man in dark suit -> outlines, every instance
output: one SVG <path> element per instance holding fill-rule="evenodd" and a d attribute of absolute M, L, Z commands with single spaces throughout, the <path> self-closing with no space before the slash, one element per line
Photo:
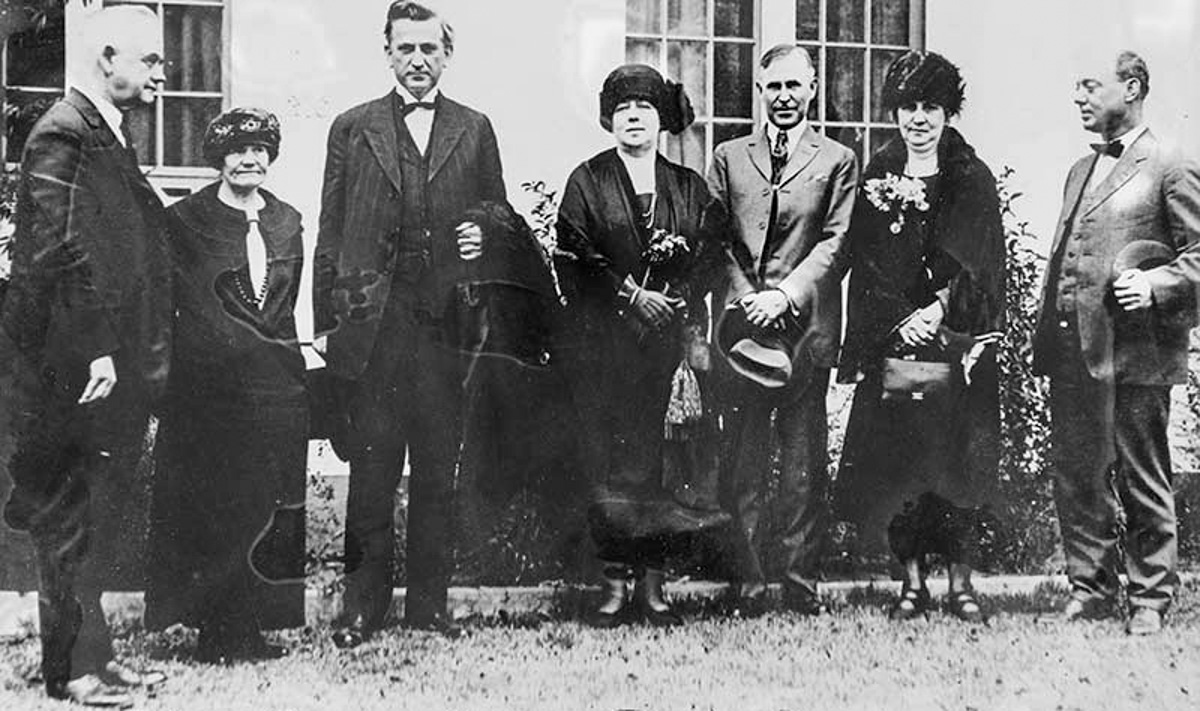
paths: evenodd
<path fill-rule="evenodd" d="M 436 85 L 453 52 L 453 31 L 445 21 L 418 3 L 399 1 L 390 6 L 385 27 L 386 51 L 398 82 L 394 91 L 339 115 L 330 129 L 315 266 L 314 301 L 318 351 L 323 347 L 330 372 L 347 382 L 348 431 L 345 443 L 351 468 L 346 531 L 346 593 L 342 622 L 333 639 L 341 646 L 357 645 L 382 625 L 391 599 L 393 567 L 393 501 L 407 452 L 411 468 L 407 528 L 405 624 L 453 632 L 445 617 L 452 540 L 449 525 L 454 474 L 460 444 L 462 375 L 455 352 L 447 346 L 445 316 L 457 283 L 470 279 L 473 262 L 483 251 L 481 227 L 463 216 L 485 202 L 503 203 L 506 197 L 496 139 L 487 117 L 442 95 Z"/>
<path fill-rule="evenodd" d="M 1063 615 L 1069 620 L 1110 616 L 1117 591 L 1118 507 L 1125 513 L 1125 567 L 1131 611 L 1127 630 L 1135 635 L 1157 633 L 1176 588 L 1177 533 L 1167 432 L 1171 385 L 1186 382 L 1188 331 L 1195 323 L 1195 285 L 1200 279 L 1200 167 L 1164 145 L 1143 125 L 1143 103 L 1150 87 L 1146 63 L 1133 52 L 1124 52 L 1079 77 L 1074 96 L 1085 130 L 1100 134 L 1105 141 L 1073 166 L 1066 181 L 1064 201 L 1045 280 L 1034 345 L 1034 371 L 1049 375 L 1055 495 L 1072 593 Z"/>
<path fill-rule="evenodd" d="M 764 514 L 767 478 L 770 472 L 772 415 L 781 450 L 781 532 L 785 606 L 808 614 L 820 611 L 815 577 L 827 530 L 827 447 L 826 392 L 840 337 L 841 309 L 840 272 L 837 263 L 852 210 L 857 179 L 857 160 L 850 150 L 824 137 L 807 124 L 805 116 L 816 87 L 815 71 L 806 50 L 794 45 L 777 45 L 762 56 L 757 86 L 768 122 L 764 129 L 717 146 L 707 180 L 714 195 L 725 204 L 733 225 L 726 286 L 719 302 L 727 309 L 742 309 L 753 327 L 773 327 L 790 318 L 803 325 L 796 344 L 793 378 L 781 388 L 769 389 L 722 368 L 721 395 L 725 437 L 723 451 L 726 486 L 732 493 L 738 528 L 735 534 L 740 568 L 740 595 L 747 609 L 761 608 L 767 578 L 760 557 L 760 527 Z"/>
<path fill-rule="evenodd" d="M 9 467 L 15 486 L 4 515 L 11 526 L 30 531 L 37 555 L 43 675 L 49 695 L 97 707 L 132 703 L 126 687 L 161 682 L 162 674 L 139 674 L 117 664 L 100 603 L 99 577 L 108 564 L 91 553 L 98 490 L 138 462 L 147 428 L 150 404 L 166 382 L 171 304 L 161 202 L 143 176 L 123 121 L 124 112 L 152 101 L 163 77 L 161 30 L 156 16 L 144 7 L 105 8 L 87 20 L 75 86 L 34 125 L 24 148 L 13 248 L 13 278 L 4 304 L 3 325 L 19 350 L 14 389 L 16 449 Z"/>

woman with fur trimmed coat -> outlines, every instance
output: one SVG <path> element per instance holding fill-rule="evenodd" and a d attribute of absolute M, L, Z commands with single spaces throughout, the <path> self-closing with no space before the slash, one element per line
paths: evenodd
<path fill-rule="evenodd" d="M 999 463 L 999 406 L 996 343 L 1004 323 L 1005 243 L 994 175 L 948 120 L 960 113 L 964 87 L 957 67 L 938 54 L 912 51 L 895 60 L 886 73 L 882 99 L 897 121 L 901 138 L 885 145 L 866 167 L 849 234 L 851 270 L 847 325 L 839 376 L 843 382 L 857 382 L 836 490 L 836 504 L 842 518 L 857 523 L 866 536 L 880 535 L 886 526 L 890 547 L 904 568 L 904 587 L 890 617 L 903 620 L 925 613 L 932 603 L 925 582 L 927 554 L 944 556 L 951 580 L 946 610 L 965 621 L 979 622 L 983 616 L 970 583 L 971 568 L 978 562 L 979 535 L 991 519 L 983 505 L 994 502 Z"/>

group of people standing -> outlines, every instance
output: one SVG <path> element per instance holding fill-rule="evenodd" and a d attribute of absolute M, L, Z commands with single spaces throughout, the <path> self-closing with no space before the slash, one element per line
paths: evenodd
<path fill-rule="evenodd" d="M 554 261 L 565 306 L 560 307 L 539 246 L 507 201 L 496 137 L 486 116 L 443 95 L 437 85 L 455 44 L 451 25 L 420 3 L 398 0 L 388 8 L 383 37 L 397 87 L 338 116 L 330 129 L 314 265 L 315 348 L 326 361 L 330 412 L 311 412 L 294 316 L 303 259 L 300 213 L 260 186 L 282 145 L 279 120 L 259 108 L 230 109 L 209 124 L 202 149 L 220 180 L 165 210 L 141 173 L 121 114 L 152 99 L 163 78 L 160 30 L 151 12 L 135 7 L 102 8 L 90 20 L 79 83 L 37 123 L 26 143 L 4 327 L 19 348 L 13 489 L 5 520 L 31 533 L 37 550 L 44 676 L 49 694 L 89 705 L 125 705 L 130 687 L 160 683 L 163 675 L 134 671 L 116 662 L 99 603 L 98 561 L 88 555 L 92 490 L 115 468 L 135 466 L 152 412 L 158 416 L 145 619 L 152 628 L 182 622 L 200 628 L 197 658 L 212 661 L 279 656 L 260 631 L 303 624 L 304 469 L 310 421 L 322 420 L 349 467 L 344 605 L 332 635 L 338 647 L 356 647 L 382 628 L 392 600 L 395 494 L 406 458 L 410 465 L 404 624 L 455 635 L 446 607 L 453 543 L 451 508 L 464 445 L 464 387 L 483 353 L 561 373 L 578 463 L 589 485 L 588 520 L 602 569 L 601 601 L 588 621 L 605 628 L 640 619 L 659 626 L 681 622 L 663 591 L 667 561 L 695 533 L 716 533 L 731 543 L 738 612 L 766 610 L 770 570 L 781 569 L 784 606 L 802 614 L 820 614 L 819 567 L 833 514 L 888 542 L 905 574 L 892 619 L 925 615 L 933 605 L 924 580 L 933 555 L 945 559 L 951 580 L 946 611 L 968 622 L 984 617 L 971 585 L 976 529 L 997 491 L 1000 431 L 997 348 L 1006 313 L 1004 234 L 994 176 L 950 121 L 962 109 L 964 82 L 955 66 L 937 53 L 910 51 L 888 67 L 881 96 L 900 132 L 860 172 L 854 152 L 817 132 L 806 119 L 817 84 L 812 60 L 802 47 L 782 44 L 763 53 L 756 77 L 765 127 L 716 147 L 707 179 L 659 154 L 660 133 L 684 131 L 694 116 L 684 89 L 643 64 L 617 67 L 600 90 L 599 121 L 615 145 L 577 166 L 562 193 Z M 1036 369 L 1050 376 L 1055 491 L 1072 589 L 1066 620 L 1111 616 L 1117 590 L 1118 510 L 1124 509 L 1130 633 L 1157 632 L 1175 587 L 1176 534 L 1166 434 L 1170 387 L 1185 377 L 1187 332 L 1195 323 L 1200 169 L 1159 143 L 1141 121 L 1150 76 L 1142 59 L 1127 51 L 1078 81 L 1074 95 L 1085 127 L 1106 140 L 1070 171 L 1033 346 Z M 857 384 L 836 488 L 829 479 L 825 396 L 835 367 L 840 380 Z M 765 515 L 777 443 L 780 562 L 764 561 Z M 850 276 L 843 329 L 843 279 Z"/>

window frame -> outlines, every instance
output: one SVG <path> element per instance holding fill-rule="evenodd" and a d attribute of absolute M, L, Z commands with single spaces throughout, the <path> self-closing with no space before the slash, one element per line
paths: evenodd
<path fill-rule="evenodd" d="M 164 126 L 165 98 L 192 98 L 221 99 L 221 110 L 229 109 L 232 85 L 231 68 L 232 33 L 231 29 L 232 5 L 235 0 L 103 0 L 103 5 L 142 5 L 154 11 L 162 27 L 165 8 L 171 6 L 200 7 L 215 7 L 221 9 L 221 45 L 220 52 L 221 84 L 219 92 L 200 92 L 162 89 L 154 103 L 155 151 L 149 162 L 142 156 L 141 168 L 155 185 L 171 196 L 183 195 L 212 180 L 218 174 L 215 169 L 204 166 L 180 166 L 164 164 L 165 142 L 163 138 Z M 72 26 L 83 20 L 89 10 L 82 7 L 80 3 L 72 2 L 65 6 L 64 64 L 69 69 L 73 51 L 78 51 L 73 42 Z M 41 93 L 66 93 L 70 87 L 69 70 L 64 71 L 64 86 L 51 90 L 46 87 L 4 86 L 5 92 L 18 91 Z M 0 81 L 7 77 L 7 38 L 0 56 Z M 7 136 L 0 136 L 0 150 L 7 150 Z M 17 167 L 14 162 L 5 162 L 6 169 Z"/>
<path fill-rule="evenodd" d="M 818 67 L 818 94 L 814 96 L 816 115 L 812 120 L 814 128 L 824 135 L 829 135 L 831 130 L 862 130 L 862 137 L 860 161 L 866 164 L 879 146 L 873 145 L 872 138 L 877 132 L 897 129 L 894 122 L 875 121 L 873 114 L 873 70 L 872 59 L 876 51 L 892 52 L 924 49 L 926 21 L 925 0 L 909 0 L 908 25 L 908 41 L 905 46 L 872 41 L 872 19 L 874 0 L 863 0 L 863 40 L 859 42 L 828 41 L 828 8 L 830 3 L 838 0 L 817 0 L 819 4 L 818 35 L 817 40 L 794 37 L 796 44 L 814 52 Z M 830 48 L 863 49 L 862 101 L 863 105 L 863 120 L 827 121 L 828 93 L 828 56 Z M 798 20 L 798 0 L 788 0 L 796 11 Z M 791 34 L 799 35 L 797 22 L 797 29 Z"/>
<path fill-rule="evenodd" d="M 704 103 L 707 109 L 707 114 L 696 113 L 695 123 L 704 125 L 703 164 L 699 172 L 704 173 L 715 148 L 715 128 L 718 124 L 748 126 L 752 132 L 759 119 L 759 104 L 752 88 L 751 116 L 747 118 L 720 116 L 715 116 L 716 45 L 721 44 L 743 45 L 752 47 L 751 68 L 757 67 L 762 34 L 762 4 L 773 0 L 753 0 L 753 16 L 751 24 L 751 37 L 737 37 L 716 34 L 716 0 L 705 0 L 706 6 L 705 26 L 707 34 L 670 33 L 668 27 L 669 0 L 661 0 L 659 32 L 633 32 L 626 26 L 623 42 L 624 61 L 628 61 L 628 46 L 631 41 L 654 41 L 658 46 L 658 57 L 655 66 L 666 78 L 677 81 L 679 77 L 668 76 L 667 69 L 669 62 L 669 43 L 674 42 L 688 42 L 705 43 L 706 49 L 705 84 L 706 94 Z M 663 135 L 659 143 L 659 151 L 667 155 L 671 137 Z"/>

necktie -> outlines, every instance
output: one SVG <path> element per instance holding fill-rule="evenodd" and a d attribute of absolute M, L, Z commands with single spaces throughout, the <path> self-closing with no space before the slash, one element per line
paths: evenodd
<path fill-rule="evenodd" d="M 787 131 L 780 130 L 771 151 L 772 179 L 772 184 L 778 184 L 782 176 L 783 169 L 787 162 L 789 149 L 788 144 L 788 136 Z"/>
<path fill-rule="evenodd" d="M 123 118 L 120 127 L 120 131 L 125 143 L 125 150 L 134 156 L 136 163 L 137 155 L 134 139 L 129 127 L 129 122 Z"/>
<path fill-rule="evenodd" d="M 246 235 L 246 250 L 251 291 L 257 305 L 261 306 L 266 295 L 267 259 L 267 252 L 265 242 L 259 228 L 258 211 L 247 211 L 248 229 Z"/>
<path fill-rule="evenodd" d="M 435 102 L 419 101 L 415 102 L 405 102 L 401 110 L 401 114 L 405 118 L 414 111 L 418 109 L 426 109 L 431 111 L 435 109 Z"/>
<path fill-rule="evenodd" d="M 1107 143 L 1103 143 L 1091 144 L 1091 147 L 1097 154 L 1110 156 L 1118 159 L 1123 155 L 1124 147 L 1120 140 L 1115 140 Z"/>

